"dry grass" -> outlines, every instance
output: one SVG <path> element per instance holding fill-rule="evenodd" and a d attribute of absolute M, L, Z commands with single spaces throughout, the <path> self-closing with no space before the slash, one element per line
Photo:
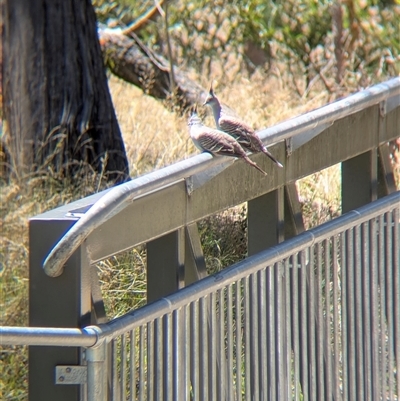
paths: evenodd
<path fill-rule="evenodd" d="M 1 185 L 0 208 L 1 212 L 0 295 L 0 325 L 26 325 L 28 301 L 28 218 L 96 191 L 99 186 L 96 177 L 88 177 L 80 186 L 47 175 L 40 177 Z M 180 117 L 169 111 L 159 102 L 145 95 L 140 90 L 111 76 L 110 87 L 117 115 L 123 135 L 132 177 L 138 176 L 188 157 L 197 152 L 189 138 L 186 117 Z M 238 111 L 240 115 L 257 128 L 265 127 L 323 105 L 329 98 L 329 93 L 322 91 L 312 98 L 302 99 L 281 80 L 275 76 L 265 78 L 255 75 L 253 79 L 237 78 L 234 85 L 229 87 L 217 86 L 218 94 L 223 101 Z M 98 268 L 108 311 L 111 316 L 122 315 L 126 310 L 142 305 L 145 301 L 145 249 L 139 248 L 117 258 L 112 258 L 99 264 Z M 233 215 L 223 214 L 199 223 L 209 270 L 215 271 L 242 258 L 246 254 L 245 237 L 245 209 L 238 208 Z M 338 165 L 297 182 L 304 210 L 307 227 L 311 227 L 340 213 L 340 174 Z M 0 398 L 9 400 L 26 399 L 26 353 L 9 348 L 0 355 L 0 363 L 4 370 L 0 375 Z M 12 376 L 18 366 L 25 366 L 16 377 Z M 230 238 L 237 238 L 237 243 L 233 244 Z M 211 117 L 207 117 L 207 123 L 212 124 Z"/>

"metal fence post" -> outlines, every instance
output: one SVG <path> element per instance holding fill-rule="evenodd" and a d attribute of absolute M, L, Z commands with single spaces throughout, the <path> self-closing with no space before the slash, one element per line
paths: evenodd
<path fill-rule="evenodd" d="M 147 303 L 151 302 L 176 291 L 183 286 L 184 274 L 185 240 L 185 233 L 183 227 L 169 234 L 163 236 L 147 243 Z"/>
<path fill-rule="evenodd" d="M 342 214 L 357 208 L 377 199 L 377 148 L 359 155 L 346 161 L 342 162 Z"/>
<path fill-rule="evenodd" d="M 86 349 L 87 371 L 87 401 L 106 401 L 108 392 L 107 389 L 107 383 L 108 383 L 106 371 L 106 363 L 108 349 L 106 341 L 104 340 L 97 346 Z"/>
<path fill-rule="evenodd" d="M 283 240 L 284 202 L 284 188 L 280 186 L 280 188 L 254 199 L 248 202 L 248 255 L 250 256 L 277 244 Z"/>
<path fill-rule="evenodd" d="M 69 260 L 63 273 L 60 277 L 53 278 L 46 275 L 42 267 L 42 263 L 51 249 L 60 238 L 73 224 L 73 220 L 62 220 L 50 214 L 38 216 L 29 221 L 29 242 L 30 246 L 29 265 L 30 278 L 29 283 L 29 325 L 39 327 L 63 327 L 70 328 L 83 327 L 90 324 L 91 304 L 91 285 L 89 265 L 86 258 L 85 247 L 81 246 Z M 79 365 L 81 360 L 81 348 L 71 347 L 48 347 L 30 346 L 29 351 L 29 401 L 78 401 L 81 397 L 82 386 L 76 385 L 55 385 L 55 366 L 60 365 Z"/>

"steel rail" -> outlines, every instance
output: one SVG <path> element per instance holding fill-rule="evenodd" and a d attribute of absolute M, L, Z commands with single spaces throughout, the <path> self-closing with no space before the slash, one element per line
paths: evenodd
<path fill-rule="evenodd" d="M 271 266 L 291 255 L 324 240 L 386 213 L 399 208 L 400 202 L 400 190 L 392 194 L 345 214 L 338 218 L 325 223 L 271 248 L 248 258 L 227 269 L 184 288 L 180 291 L 137 310 L 98 326 L 89 326 L 82 329 L 66 328 L 31 327 L 0 327 L 0 345 L 58 346 L 95 347 L 104 340 L 110 341 L 116 337 L 186 305 L 191 302 L 208 295 L 232 282 L 244 278 L 266 266 Z M 400 221 L 394 223 L 400 224 Z"/>
<path fill-rule="evenodd" d="M 45 273 L 53 278 L 62 274 L 64 265 L 73 253 L 94 230 L 133 202 L 135 198 L 186 179 L 213 166 L 223 163 L 227 159 L 222 157 L 213 157 L 209 154 L 204 153 L 156 171 L 115 187 L 108 192 L 91 207 L 71 228 L 60 240 L 45 259 L 43 266 Z M 278 142 L 305 133 L 309 130 L 315 130 L 317 126 L 322 126 L 396 96 L 400 96 L 400 78 L 396 78 L 362 91 L 343 99 L 277 125 L 258 132 L 261 138 L 266 145 Z"/>
<path fill-rule="evenodd" d="M 89 326 L 82 329 L 70 328 L 31 327 L 6 327 L 2 326 L 0 329 L 0 345 L 17 345 L 40 346 L 60 346 L 83 347 L 91 347 L 97 344 L 99 337 L 99 330 L 94 326 Z"/>
<path fill-rule="evenodd" d="M 400 207 L 400 190 L 383 198 L 352 211 L 303 233 L 235 264 L 228 269 L 219 272 L 166 297 L 158 300 L 138 310 L 133 311 L 104 324 L 99 325 L 103 335 L 109 339 L 114 338 L 175 310 L 206 296 L 228 285 L 232 282 L 249 276 L 265 266 L 270 266 L 298 252 L 319 242 L 332 237 L 349 229 Z"/>

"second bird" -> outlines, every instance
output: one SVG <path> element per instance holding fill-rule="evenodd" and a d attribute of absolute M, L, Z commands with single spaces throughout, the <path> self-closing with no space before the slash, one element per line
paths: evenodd
<path fill-rule="evenodd" d="M 255 132 L 250 126 L 239 119 L 224 112 L 223 108 L 215 94 L 211 85 L 209 93 L 203 105 L 209 105 L 212 109 L 216 125 L 218 129 L 227 133 L 235 138 L 245 150 L 248 150 L 254 153 L 258 153 L 261 152 L 268 156 L 272 161 L 280 167 L 283 167 L 281 163 L 269 152 Z"/>
<path fill-rule="evenodd" d="M 210 128 L 202 124 L 201 120 L 195 112 L 189 119 L 190 135 L 196 147 L 202 151 L 206 151 L 215 155 L 229 156 L 243 159 L 247 163 L 265 175 L 267 175 L 267 173 L 259 167 L 256 163 L 249 159 L 246 153 L 237 141 L 233 137 L 222 131 Z"/>

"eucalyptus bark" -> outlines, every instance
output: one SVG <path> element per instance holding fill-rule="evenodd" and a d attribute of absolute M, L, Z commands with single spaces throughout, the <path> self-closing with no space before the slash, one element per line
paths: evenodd
<path fill-rule="evenodd" d="M 90 0 L 5 0 L 3 12 L 4 25 L 3 34 L 3 67 L 4 113 L 8 129 L 8 137 L 6 142 L 14 172 L 19 175 L 40 171 L 50 171 L 65 175 L 73 175 L 85 168 L 103 173 L 109 180 L 122 181 L 128 178 L 128 163 L 121 134 L 111 100 L 96 28 L 96 18 Z"/>

